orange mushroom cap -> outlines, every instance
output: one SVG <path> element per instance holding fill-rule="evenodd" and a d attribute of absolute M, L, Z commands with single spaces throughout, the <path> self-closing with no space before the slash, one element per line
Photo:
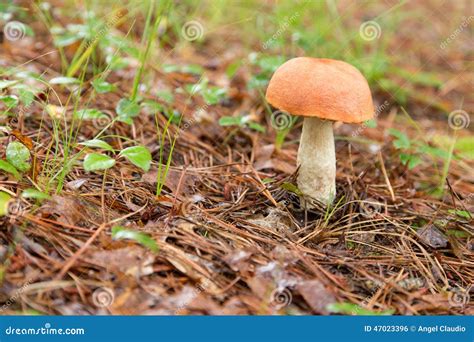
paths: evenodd
<path fill-rule="evenodd" d="M 336 60 L 305 57 L 299 57 L 290 60 L 279 67 L 271 78 L 266 94 L 266 98 L 269 103 L 277 108 L 298 116 L 318 117 L 322 119 L 352 123 L 361 123 L 374 117 L 374 108 L 371 93 L 367 81 L 358 69 L 348 63 Z"/>

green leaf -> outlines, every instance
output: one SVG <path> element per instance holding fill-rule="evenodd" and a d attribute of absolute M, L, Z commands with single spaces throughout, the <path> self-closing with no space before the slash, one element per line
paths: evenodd
<path fill-rule="evenodd" d="M 398 149 L 407 149 L 411 146 L 410 141 L 407 135 L 404 133 L 398 130 L 392 128 L 388 130 L 389 134 L 397 138 L 393 143 L 394 146 Z"/>
<path fill-rule="evenodd" d="M 37 190 L 38 189 L 30 188 L 28 189 L 26 189 L 23 191 L 21 196 L 24 198 L 31 198 L 35 199 L 40 200 L 50 199 L 50 196 L 47 194 Z"/>
<path fill-rule="evenodd" d="M 248 126 L 252 129 L 259 132 L 264 133 L 265 133 L 266 130 L 265 127 L 255 122 L 248 122 Z"/>
<path fill-rule="evenodd" d="M 82 38 L 77 35 L 78 34 L 72 33 L 66 33 L 59 36 L 55 36 L 54 39 L 54 45 L 57 47 L 63 47 L 68 46 L 80 40 Z"/>
<path fill-rule="evenodd" d="M 16 80 L 0 80 L 0 90 L 2 90 L 10 87 L 18 83 L 20 81 Z"/>
<path fill-rule="evenodd" d="M 99 139 L 92 139 L 79 144 L 79 145 L 83 145 L 88 147 L 99 148 L 110 151 L 113 151 L 113 149 L 111 145 L 104 141 Z"/>
<path fill-rule="evenodd" d="M 422 72 L 418 72 L 414 73 L 405 69 L 401 68 L 396 68 L 394 71 L 407 80 L 412 83 L 433 87 L 438 87 L 443 85 L 443 81 L 439 79 L 438 75 L 433 73 Z"/>
<path fill-rule="evenodd" d="M 22 172 L 28 171 L 31 167 L 30 160 L 31 155 L 27 147 L 26 147 L 21 143 L 17 141 L 13 141 L 7 146 L 6 153 L 6 158 L 8 162 L 12 165 L 18 170 Z"/>
<path fill-rule="evenodd" d="M 465 210 L 461 210 L 457 209 L 458 210 L 451 209 L 447 211 L 450 212 L 448 213 L 454 214 L 458 216 L 466 219 L 470 219 L 471 217 L 470 213 L 469 212 Z"/>
<path fill-rule="evenodd" d="M 30 106 L 33 101 L 34 101 L 35 95 L 32 91 L 24 89 L 20 89 L 19 92 L 19 98 L 22 103 L 26 106 Z"/>
<path fill-rule="evenodd" d="M 197 64 L 188 64 L 190 65 L 185 65 L 180 68 L 181 72 L 191 74 L 200 75 L 204 72 L 204 68 L 201 66 Z"/>
<path fill-rule="evenodd" d="M 422 162 L 422 158 L 416 155 L 412 155 L 409 160 L 408 165 L 408 167 L 410 170 L 414 168 Z"/>
<path fill-rule="evenodd" d="M 129 117 L 119 116 L 117 117 L 118 121 L 123 122 L 129 125 L 132 125 L 133 123 L 133 119 Z"/>
<path fill-rule="evenodd" d="M 179 65 L 171 64 L 163 64 L 162 67 L 163 72 L 166 73 L 171 73 L 176 72 L 180 70 L 180 66 Z"/>
<path fill-rule="evenodd" d="M 278 67 L 284 63 L 285 59 L 283 56 L 279 56 L 269 55 L 267 56 L 260 56 L 257 60 L 257 64 L 262 70 L 263 71 L 269 73 L 273 73 Z"/>
<path fill-rule="evenodd" d="M 114 91 L 116 88 L 114 85 L 107 82 L 101 79 L 95 79 L 92 83 L 93 87 L 97 93 L 106 93 Z"/>
<path fill-rule="evenodd" d="M 269 80 L 269 76 L 268 76 L 264 74 L 258 74 L 252 77 L 251 77 L 247 85 L 247 88 L 251 90 L 252 89 L 256 89 L 263 88 L 268 84 Z"/>
<path fill-rule="evenodd" d="M 127 122 L 128 124 L 131 120 L 131 118 L 138 116 L 138 115 L 140 111 L 140 106 L 135 102 L 128 99 L 121 99 L 118 103 L 116 107 L 116 111 L 119 116 L 120 121 Z"/>
<path fill-rule="evenodd" d="M 457 140 L 455 144 L 455 149 L 459 151 L 459 155 L 464 158 L 473 160 L 474 158 L 474 136 L 465 136 L 467 137 L 462 137 Z"/>
<path fill-rule="evenodd" d="M 125 149 L 121 151 L 119 155 L 123 156 L 127 159 L 133 164 L 145 171 L 149 171 L 151 165 L 151 161 L 152 157 L 150 151 L 146 147 L 142 146 L 136 146 L 130 147 Z"/>
<path fill-rule="evenodd" d="M 229 116 L 224 116 L 219 119 L 219 125 L 224 126 L 240 126 L 242 121 L 242 116 L 233 117 Z"/>
<path fill-rule="evenodd" d="M 376 128 L 377 126 L 377 121 L 375 119 L 371 119 L 364 122 L 365 127 L 370 128 Z"/>
<path fill-rule="evenodd" d="M 457 238 L 466 238 L 470 236 L 470 234 L 468 232 L 459 230 L 451 229 L 449 230 L 447 230 L 446 234 L 449 236 L 453 236 Z"/>
<path fill-rule="evenodd" d="M 297 186 L 293 184 L 288 182 L 284 182 L 281 186 L 282 189 L 289 191 L 299 196 L 303 195 L 301 191 Z"/>
<path fill-rule="evenodd" d="M 428 154 L 434 157 L 437 157 L 446 160 L 448 157 L 449 159 L 449 152 L 442 149 L 424 144 L 419 148 L 419 152 Z"/>
<path fill-rule="evenodd" d="M 182 66 L 174 64 L 163 64 L 162 67 L 163 72 L 168 73 L 179 72 L 193 74 L 200 75 L 203 73 L 204 69 L 199 65 L 194 64 L 190 65 L 186 65 Z"/>
<path fill-rule="evenodd" d="M 400 159 L 403 165 L 406 165 L 409 161 L 411 157 L 411 155 L 405 153 L 401 153 L 399 156 Z"/>
<path fill-rule="evenodd" d="M 76 78 L 72 77 L 56 77 L 52 79 L 51 79 L 49 83 L 51 84 L 66 85 L 77 84 L 81 82 Z"/>
<path fill-rule="evenodd" d="M 9 202 L 11 199 L 11 197 L 8 193 L 0 191 L 0 217 L 3 216 L 7 215 Z"/>
<path fill-rule="evenodd" d="M 363 308 L 358 305 L 352 303 L 346 302 L 342 302 L 340 303 L 333 303 L 326 306 L 327 310 L 333 313 L 337 313 L 349 315 L 369 315 L 373 316 L 374 315 L 392 315 L 396 310 L 392 309 L 379 312 Z"/>
<path fill-rule="evenodd" d="M 115 54 L 113 55 L 109 55 L 106 57 L 106 61 L 109 66 L 109 69 L 114 71 L 122 69 L 128 66 L 129 64 L 129 62 L 125 59 Z"/>
<path fill-rule="evenodd" d="M 13 165 L 8 162 L 4 160 L 0 160 L 0 170 L 2 170 L 8 173 L 13 174 L 15 178 L 19 179 L 20 177 L 20 175 Z"/>
<path fill-rule="evenodd" d="M 421 157 L 417 155 L 408 154 L 404 153 L 400 153 L 400 159 L 403 165 L 408 165 L 408 169 L 412 169 L 421 163 L 422 161 Z"/>
<path fill-rule="evenodd" d="M 115 164 L 115 159 L 103 154 L 91 153 L 92 154 L 87 154 L 84 160 L 83 165 L 85 170 L 88 171 L 105 170 L 110 168 L 114 166 Z"/>
<path fill-rule="evenodd" d="M 150 250 L 155 253 L 159 250 L 158 246 L 155 240 L 147 234 L 140 232 L 129 230 L 124 227 L 120 226 L 114 226 L 112 229 L 112 238 L 117 240 L 126 239 L 134 240 Z"/>
<path fill-rule="evenodd" d="M 232 79 L 240 67 L 242 62 L 239 60 L 237 60 L 233 62 L 226 68 L 225 72 L 228 78 L 231 79 Z"/>
<path fill-rule="evenodd" d="M 103 118 L 107 118 L 108 116 L 99 110 L 97 109 L 82 109 L 84 110 L 79 110 L 74 113 L 74 117 L 77 119 L 84 120 L 94 120 Z"/>
<path fill-rule="evenodd" d="M 0 96 L 0 101 L 4 103 L 8 108 L 12 108 L 17 106 L 19 102 L 19 100 L 17 96 L 13 95 L 3 95 L 5 96 Z"/>
<path fill-rule="evenodd" d="M 168 103 L 172 103 L 174 100 L 174 96 L 172 92 L 168 90 L 162 90 L 158 92 L 157 91 L 157 96 L 161 99 Z"/>
<path fill-rule="evenodd" d="M 206 103 L 210 105 L 214 105 L 218 103 L 225 98 L 227 92 L 226 89 L 221 88 L 217 87 L 210 87 L 203 90 L 202 95 Z"/>

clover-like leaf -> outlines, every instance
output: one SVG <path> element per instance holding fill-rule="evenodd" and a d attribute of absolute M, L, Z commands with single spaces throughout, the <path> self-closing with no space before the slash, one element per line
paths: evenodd
<path fill-rule="evenodd" d="M 6 158 L 8 162 L 12 165 L 18 170 L 22 172 L 28 171 L 31 167 L 30 160 L 31 157 L 29 149 L 21 143 L 17 141 L 14 141 L 9 143 L 6 150 Z"/>
<path fill-rule="evenodd" d="M 116 87 L 114 85 L 107 82 L 101 79 L 97 79 L 92 82 L 93 87 L 96 91 L 98 93 L 105 93 L 109 92 L 114 91 Z"/>
<path fill-rule="evenodd" d="M 15 178 L 20 178 L 20 176 L 18 172 L 13 165 L 8 162 L 4 160 L 0 160 L 0 170 L 2 170 L 13 175 L 14 175 Z"/>
<path fill-rule="evenodd" d="M 84 160 L 83 165 L 85 170 L 88 171 L 105 170 L 110 168 L 114 166 L 115 164 L 115 159 L 103 154 L 93 153 L 89 154 L 87 154 Z"/>
<path fill-rule="evenodd" d="M 0 102 L 2 102 L 4 103 L 6 107 L 11 108 L 15 107 L 18 105 L 19 101 L 18 97 L 14 95 L 2 95 L 4 96 L 0 96 Z"/>
<path fill-rule="evenodd" d="M 119 155 L 124 157 L 130 161 L 131 163 L 144 170 L 144 171 L 148 171 L 150 168 L 152 157 L 150 151 L 146 147 L 142 146 L 134 146 L 125 149 L 121 151 Z"/>
<path fill-rule="evenodd" d="M 74 117 L 77 119 L 86 120 L 92 120 L 104 118 L 105 118 L 109 117 L 98 109 L 93 109 L 89 108 L 91 109 L 85 109 L 79 110 L 74 113 Z"/>
<path fill-rule="evenodd" d="M 104 149 L 104 150 L 113 151 L 113 149 L 111 145 L 104 141 L 99 139 L 92 139 L 79 144 L 79 145 L 83 145 L 88 147 Z"/>
<path fill-rule="evenodd" d="M 0 217 L 3 216 L 7 215 L 9 202 L 11 199 L 11 197 L 8 193 L 0 191 Z"/>
<path fill-rule="evenodd" d="M 23 191 L 21 196 L 24 198 L 30 198 L 34 199 L 41 200 L 49 199 L 50 197 L 49 195 L 33 188 L 28 188 Z"/>
<path fill-rule="evenodd" d="M 119 117 L 118 118 L 119 120 L 128 124 L 132 123 L 132 118 L 137 116 L 140 112 L 140 106 L 134 101 L 132 101 L 128 99 L 121 99 L 118 103 L 116 107 L 116 111 Z"/>

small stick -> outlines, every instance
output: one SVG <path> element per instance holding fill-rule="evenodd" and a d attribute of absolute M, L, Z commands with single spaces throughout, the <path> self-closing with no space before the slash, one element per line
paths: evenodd
<path fill-rule="evenodd" d="M 381 152 L 379 150 L 378 155 L 381 165 L 382 170 L 386 183 L 391 195 L 392 201 L 395 202 L 395 197 L 394 192 L 387 174 L 383 159 Z"/>

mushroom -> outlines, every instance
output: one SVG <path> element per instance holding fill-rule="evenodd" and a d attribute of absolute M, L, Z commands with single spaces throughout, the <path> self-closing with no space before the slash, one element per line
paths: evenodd
<path fill-rule="evenodd" d="M 266 94 L 266 99 L 273 107 L 291 114 L 304 117 L 303 125 L 297 160 L 299 168 L 297 183 L 299 189 L 302 194 L 301 199 L 302 206 L 308 209 L 315 208 L 318 201 L 326 205 L 331 204 L 336 194 L 336 170 L 335 147 L 333 133 L 333 121 L 339 121 L 350 123 L 360 123 L 373 118 L 374 110 L 371 93 L 367 82 L 363 75 L 353 66 L 345 62 L 336 60 L 300 57 L 289 60 L 279 67 L 271 78 Z"/>

